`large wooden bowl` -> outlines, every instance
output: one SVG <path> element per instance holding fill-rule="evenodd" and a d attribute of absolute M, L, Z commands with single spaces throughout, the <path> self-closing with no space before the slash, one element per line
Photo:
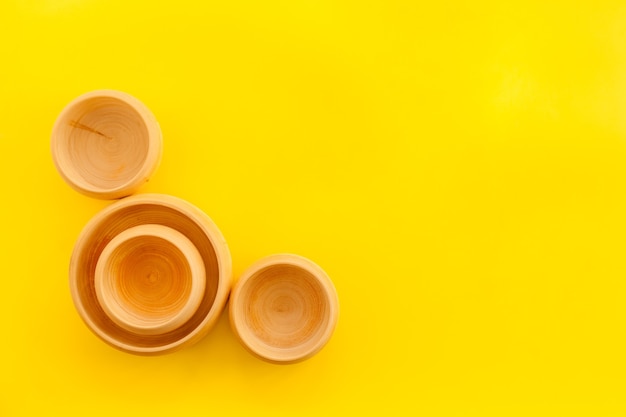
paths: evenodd
<path fill-rule="evenodd" d="M 87 93 L 76 98 L 66 106 L 57 119 L 52 131 L 51 142 L 51 149 L 54 162 L 58 171 L 66 182 L 77 191 L 92 197 L 107 199 L 115 199 L 132 194 L 149 179 L 159 164 L 162 151 L 162 141 L 161 130 L 155 117 L 145 105 L 129 94 L 112 90 L 100 90 Z"/>
<path fill-rule="evenodd" d="M 200 339 L 213 327 L 224 308 L 230 292 L 232 271 L 230 252 L 220 231 L 207 215 L 190 203 L 175 197 L 156 194 L 140 194 L 123 199 L 102 210 L 85 226 L 78 239 L 71 258 L 69 275 L 71 295 L 78 313 L 90 329 L 105 342 L 121 350 L 137 354 L 150 355 L 170 352 L 192 344 Z M 118 274 L 128 268 L 148 279 L 157 283 L 153 287 L 160 291 L 169 285 L 177 288 L 177 292 L 186 302 L 192 289 L 194 279 L 193 264 L 196 258 L 185 242 L 191 242 L 199 254 L 205 274 L 204 290 L 197 306 L 189 316 L 175 324 L 165 324 L 163 332 L 156 330 L 163 322 L 157 323 L 171 312 L 175 316 L 183 307 L 172 308 L 172 298 L 163 297 L 165 314 L 158 313 L 158 307 L 153 305 L 155 298 L 135 304 L 133 312 L 139 314 L 139 318 L 124 318 L 123 313 L 110 311 L 111 302 L 106 311 L 98 297 L 109 291 L 109 297 L 117 292 L 130 291 L 130 295 L 119 294 L 118 299 L 131 300 L 145 298 L 150 295 L 150 290 L 145 288 L 155 283 L 132 283 L 107 289 L 97 288 L 98 282 L 112 282 L 96 275 L 107 271 Z M 147 262 L 151 265 L 141 264 L 141 256 L 133 252 L 132 245 L 144 236 L 147 252 L 164 249 L 166 261 Z M 127 231 L 144 225 L 166 227 L 157 233 L 143 231 L 127 236 Z M 183 240 L 174 243 L 167 229 L 171 229 L 184 236 Z M 158 284 L 159 277 L 174 279 L 178 276 L 183 282 Z M 167 248 L 168 242 L 155 243 L 154 234 L 160 239 L 169 241 L 176 248 Z M 177 269 L 179 273 L 167 272 L 170 267 Z M 185 253 L 174 256 L 176 249 Z"/>
<path fill-rule="evenodd" d="M 296 255 L 282 254 L 263 258 L 245 271 L 233 288 L 229 307 L 231 327 L 244 346 L 252 353 L 260 358 L 273 363 L 291 363 L 301 361 L 314 355 L 328 342 L 334 330 L 338 318 L 339 306 L 337 294 L 334 285 L 328 276 L 318 265 L 307 259 Z"/>

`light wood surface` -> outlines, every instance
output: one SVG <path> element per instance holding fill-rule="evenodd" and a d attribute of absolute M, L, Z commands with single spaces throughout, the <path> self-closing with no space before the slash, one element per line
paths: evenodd
<path fill-rule="evenodd" d="M 98 300 L 106 314 L 118 325 L 130 331 L 140 334 L 162 334 L 178 328 L 191 318 L 202 300 L 205 288 L 205 272 L 203 259 L 191 241 L 173 228 L 156 224 L 147 224 L 130 228 L 118 234 L 103 250 L 96 265 L 95 278 L 95 287 Z"/>
<path fill-rule="evenodd" d="M 293 363 L 309 358 L 319 351 L 329 340 L 334 330 L 338 318 L 339 306 L 338 298 L 334 285 L 326 273 L 318 265 L 307 259 L 297 255 L 287 254 L 280 254 L 267 257 L 257 262 L 244 272 L 234 287 L 229 308 L 231 327 L 244 346 L 252 353 L 262 359 L 276 363 Z"/>
<path fill-rule="evenodd" d="M 230 292 L 232 269 L 229 249 L 220 231 L 208 216 L 192 204 L 172 196 L 157 194 L 140 194 L 123 199 L 102 210 L 85 226 L 76 243 L 70 264 L 70 288 L 75 307 L 89 328 L 100 338 L 116 348 L 133 353 L 146 355 L 170 352 L 198 341 L 213 327 L 224 308 Z M 124 232 L 141 225 L 161 225 L 175 230 L 186 237 L 200 254 L 205 272 L 205 290 L 198 306 L 190 317 L 181 326 L 156 334 L 146 334 L 135 329 L 128 329 L 112 320 L 99 301 L 96 288 L 96 270 L 102 254 L 114 239 L 122 233 L 120 240 L 125 241 Z M 118 258 L 115 254 L 105 255 L 104 266 L 107 258 Z M 192 260 L 193 256 L 186 259 Z"/>
<path fill-rule="evenodd" d="M 76 190 L 92 197 L 107 199 L 115 199 L 132 194 L 149 179 L 159 164 L 162 151 L 162 139 L 160 127 L 155 117 L 143 103 L 129 94 L 112 90 L 98 90 L 79 96 L 66 106 L 57 119 L 53 128 L 51 140 L 51 149 L 56 168 L 67 183 Z"/>

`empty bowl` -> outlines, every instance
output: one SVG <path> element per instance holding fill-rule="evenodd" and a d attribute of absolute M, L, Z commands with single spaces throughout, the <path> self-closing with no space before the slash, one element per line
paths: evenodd
<path fill-rule="evenodd" d="M 51 142 L 51 151 L 56 168 L 66 182 L 74 189 L 88 196 L 105 199 L 115 199 L 130 195 L 149 179 L 159 164 L 162 151 L 162 139 L 160 127 L 154 116 L 146 106 L 133 96 L 119 91 L 109 90 L 100 90 L 87 93 L 78 97 L 68 104 L 57 118 L 52 131 Z"/>
<path fill-rule="evenodd" d="M 156 224 L 146 224 L 130 228 L 120 233 L 108 243 L 100 255 L 95 269 L 95 286 L 97 298 L 105 313 L 118 325 L 130 331 L 140 334 L 162 334 L 178 328 L 191 318 L 201 302 L 205 288 L 205 272 L 203 258 L 192 242 L 181 233 L 172 228 Z"/>
<path fill-rule="evenodd" d="M 282 254 L 270 256 L 259 261 L 244 272 L 233 288 L 229 309 L 231 326 L 237 337 L 250 352 L 262 359 L 276 363 L 293 363 L 309 358 L 319 351 L 329 340 L 334 330 L 338 317 L 339 305 L 336 290 L 328 275 L 315 263 L 298 255 Z"/>
<path fill-rule="evenodd" d="M 197 342 L 214 326 L 225 306 L 231 289 L 231 259 L 228 247 L 220 231 L 208 216 L 192 204 L 172 196 L 156 194 L 140 194 L 117 201 L 100 212 L 84 227 L 77 241 L 71 258 L 69 276 L 71 295 L 79 315 L 91 330 L 105 342 L 123 351 L 144 355 L 151 355 L 171 352 Z"/>

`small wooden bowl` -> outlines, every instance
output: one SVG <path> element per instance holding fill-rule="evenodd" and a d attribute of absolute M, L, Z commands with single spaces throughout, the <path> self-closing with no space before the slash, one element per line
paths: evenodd
<path fill-rule="evenodd" d="M 167 333 L 179 327 L 192 317 L 202 300 L 204 294 L 206 278 L 203 259 L 193 243 L 182 234 L 174 229 L 162 225 L 148 224 L 130 228 L 118 234 L 103 250 L 96 265 L 95 276 L 95 287 L 98 300 L 106 314 L 118 325 L 132 332 L 151 335 Z"/>
<path fill-rule="evenodd" d="M 87 93 L 78 97 L 68 104 L 58 117 L 52 130 L 51 143 L 52 156 L 57 169 L 63 178 L 72 188 L 88 196 L 105 199 L 116 199 L 132 194 L 150 178 L 160 162 L 162 151 L 162 137 L 160 127 L 154 116 L 144 104 L 130 95 L 122 92 L 110 90 L 100 90 Z"/>
<path fill-rule="evenodd" d="M 246 270 L 234 287 L 229 307 L 231 327 L 244 346 L 252 353 L 262 359 L 275 363 L 293 363 L 309 358 L 319 351 L 329 340 L 334 330 L 338 317 L 339 306 L 337 294 L 332 281 L 320 267 L 308 259 L 296 255 L 283 254 L 270 256 L 259 261 Z"/>
<path fill-rule="evenodd" d="M 144 355 L 151 355 L 171 352 L 197 342 L 214 326 L 227 301 L 231 286 L 231 256 L 227 245 L 220 231 L 207 215 L 190 203 L 172 196 L 156 194 L 140 194 L 123 199 L 103 209 L 85 226 L 78 239 L 71 258 L 69 276 L 71 295 L 78 313 L 90 329 L 105 342 L 123 351 Z M 127 262 L 132 270 L 132 260 L 139 260 L 134 255 L 125 261 L 123 255 L 129 248 L 122 242 L 133 242 L 132 233 L 126 231 L 142 225 L 162 226 L 173 229 L 190 241 L 200 255 L 205 273 L 204 291 L 197 307 L 188 319 L 181 324 L 169 325 L 161 332 L 138 329 L 145 326 L 137 320 L 126 318 L 126 326 L 119 324 L 121 314 L 106 312 L 98 296 L 99 291 L 106 296 L 108 290 L 96 287 L 109 280 L 102 275 L 104 271 L 118 271 L 127 267 L 114 266 L 118 259 Z M 178 242 L 173 246 L 182 247 L 186 255 L 175 263 L 195 263 L 194 256 L 185 245 Z M 197 271 L 184 274 L 182 287 L 194 286 L 192 277 Z M 161 230 L 157 234 L 171 242 L 173 234 Z M 164 275 L 168 262 L 161 262 L 157 273 Z M 122 241 L 121 257 L 116 251 Z M 162 306 L 169 308 L 170 303 L 167 299 Z M 146 234 L 145 229 L 139 229 L 139 235 Z M 176 250 L 169 248 L 167 252 L 169 256 Z M 141 316 L 144 320 L 149 314 L 144 311 Z M 142 302 L 144 310 L 150 308 Z M 112 293 L 121 292 L 114 289 Z M 142 291 L 134 293 L 140 295 Z"/>

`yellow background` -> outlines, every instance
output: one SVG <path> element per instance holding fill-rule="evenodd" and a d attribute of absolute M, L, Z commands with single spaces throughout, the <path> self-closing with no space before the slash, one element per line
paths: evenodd
<path fill-rule="evenodd" d="M 53 415 L 201 415 L 416 415 L 433 416 L 626 416 L 626 3 L 622 0 L 557 1 L 277 0 L 256 1 L 2 0 L 0 7 L 0 177 L 2 182 L 0 324 L 0 416 Z M 289 367 L 266 364 L 247 353 L 234 338 L 225 313 L 214 330 L 196 346 L 170 355 L 148 358 L 117 352 L 92 335 L 74 310 L 67 283 L 68 262 L 76 238 L 88 219 L 111 202 L 92 200 L 71 190 L 55 171 L 49 149 L 50 131 L 57 115 L 72 98 L 100 87 L 131 92 L 151 108 L 163 128 L 164 153 L 161 167 L 142 191 L 177 195 L 204 209 L 221 228 L 232 251 L 235 277 L 258 258 L 277 252 L 295 252 L 317 261 L 334 280 L 341 303 L 340 319 L 331 342 L 313 359 Z"/>

